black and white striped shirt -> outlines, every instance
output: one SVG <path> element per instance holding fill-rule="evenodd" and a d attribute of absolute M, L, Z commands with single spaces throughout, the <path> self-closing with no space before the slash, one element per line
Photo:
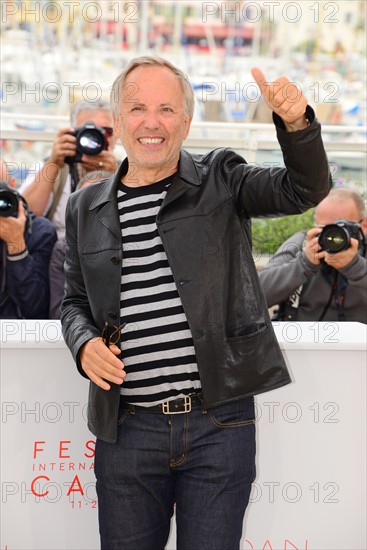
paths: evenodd
<path fill-rule="evenodd" d="M 191 333 L 181 301 L 156 224 L 156 217 L 172 180 L 172 176 L 154 184 L 135 188 L 121 185 L 118 191 L 118 205 L 122 237 L 123 255 L 121 283 L 120 310 L 121 322 L 127 323 L 122 332 L 122 357 L 127 375 L 121 387 L 121 394 L 126 402 L 146 406 L 150 406 L 198 391 L 201 387 Z"/>

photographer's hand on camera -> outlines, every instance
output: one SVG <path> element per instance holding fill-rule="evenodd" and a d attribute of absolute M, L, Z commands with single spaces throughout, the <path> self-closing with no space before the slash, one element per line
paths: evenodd
<path fill-rule="evenodd" d="M 359 244 L 357 240 L 353 238 L 350 239 L 350 247 L 340 252 L 331 254 L 322 249 L 319 243 L 318 238 L 322 230 L 320 227 L 315 227 L 307 231 L 304 251 L 309 261 L 315 265 L 320 265 L 322 260 L 328 265 L 337 270 L 344 268 L 352 262 L 358 254 L 358 248 Z"/>
<path fill-rule="evenodd" d="M 351 264 L 358 254 L 359 243 L 357 239 L 351 238 L 350 241 L 350 245 L 347 249 L 342 251 L 335 254 L 324 252 L 324 259 L 325 263 L 337 270 L 341 269 Z"/>
<path fill-rule="evenodd" d="M 95 156 L 82 155 L 82 165 L 88 172 L 92 171 L 99 170 L 107 171 L 112 173 L 116 171 L 118 167 L 118 164 L 116 158 L 112 152 L 107 150 L 103 150 L 100 154 Z"/>
<path fill-rule="evenodd" d="M 57 169 L 61 168 L 65 163 L 65 157 L 74 156 L 76 152 L 76 140 L 75 136 L 71 135 L 70 132 L 73 132 L 73 128 L 69 127 L 70 128 L 63 128 L 58 131 L 50 156 L 48 160 L 48 163 L 56 165 Z"/>
<path fill-rule="evenodd" d="M 6 243 L 7 249 L 7 253 L 10 255 L 20 254 L 26 250 L 25 235 L 26 215 L 24 207 L 21 201 L 18 202 L 18 215 L 16 218 L 11 216 L 9 217 L 0 217 L 0 239 Z"/>
<path fill-rule="evenodd" d="M 321 228 L 317 227 L 313 227 L 315 228 L 310 229 L 306 234 L 305 246 L 304 251 L 308 260 L 315 265 L 319 265 L 321 261 L 325 254 L 325 253 L 321 248 L 318 241 L 318 236 L 321 232 Z"/>

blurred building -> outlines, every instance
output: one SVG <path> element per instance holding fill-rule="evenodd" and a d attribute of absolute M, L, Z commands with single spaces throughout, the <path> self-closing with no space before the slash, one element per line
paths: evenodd
<path fill-rule="evenodd" d="M 236 55 L 255 55 L 262 54 L 281 55 L 301 47 L 306 53 L 323 51 L 340 53 L 351 50 L 365 52 L 366 47 L 365 40 L 366 0 L 336 0 L 332 2 L 325 0 L 305 0 L 301 2 L 253 0 L 208 2 L 188 0 L 137 0 L 127 2 L 123 0 L 81 0 L 77 2 L 66 2 L 62 0 L 1 0 L 1 29 L 17 28 L 33 30 L 41 37 L 61 41 L 66 30 L 71 41 L 77 44 L 92 42 L 94 37 L 101 38 L 116 46 L 133 51 L 152 49 L 166 51 L 184 46 L 201 52 L 225 49 Z"/>
<path fill-rule="evenodd" d="M 365 67 L 366 35 L 366 0 L 304 0 L 296 2 L 285 0 L 250 0 L 205 2 L 193 0 L 77 0 L 3 0 L 0 4 L 2 40 L 1 51 L 3 94 L 3 108 L 39 111 L 46 108 L 57 114 L 67 113 L 70 103 L 88 95 L 108 97 L 111 81 L 132 56 L 149 53 L 166 56 L 189 73 L 198 99 L 196 114 L 200 120 L 267 122 L 272 119 L 260 100 L 254 103 L 251 93 L 243 92 L 243 83 L 251 83 L 250 67 L 259 62 L 270 79 L 285 74 L 301 85 L 316 108 L 321 122 L 355 124 L 365 123 L 366 74 Z M 215 97 L 206 91 L 208 84 L 219 90 Z"/>

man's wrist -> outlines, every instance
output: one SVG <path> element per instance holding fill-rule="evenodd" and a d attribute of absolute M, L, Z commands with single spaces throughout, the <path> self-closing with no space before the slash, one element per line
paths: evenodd
<path fill-rule="evenodd" d="M 45 164 L 40 172 L 36 176 L 35 180 L 37 180 L 41 183 L 43 188 L 49 190 L 47 191 L 52 192 L 59 173 L 62 168 L 63 167 L 52 161 L 49 159 Z"/>
<path fill-rule="evenodd" d="M 10 261 L 18 261 L 23 259 L 28 256 L 29 252 L 24 242 L 24 245 L 20 247 L 14 247 L 14 245 L 7 246 L 7 259 Z"/>
<path fill-rule="evenodd" d="M 322 265 L 320 261 L 316 263 L 310 259 L 305 250 L 303 250 L 300 258 L 305 270 L 307 274 L 312 275 L 316 273 L 320 270 Z"/>
<path fill-rule="evenodd" d="M 303 117 L 292 123 L 283 122 L 288 132 L 293 132 L 305 129 L 306 128 L 310 125 L 310 121 L 309 120 L 306 116 L 304 113 Z"/>
<path fill-rule="evenodd" d="M 56 176 L 58 172 L 63 166 L 65 164 L 64 159 L 54 160 L 50 157 L 45 164 L 45 166 L 50 174 L 55 174 L 55 176 Z"/>
<path fill-rule="evenodd" d="M 298 120 L 303 123 L 297 128 L 293 125 L 296 123 L 291 123 L 290 127 L 293 129 L 288 129 L 285 123 L 282 118 L 273 111 L 272 115 L 274 123 L 278 131 L 280 129 L 287 133 L 293 133 L 297 131 L 297 130 L 301 130 L 306 128 L 311 125 L 312 125 L 315 120 L 315 113 L 311 106 L 307 105 L 304 115 Z"/>

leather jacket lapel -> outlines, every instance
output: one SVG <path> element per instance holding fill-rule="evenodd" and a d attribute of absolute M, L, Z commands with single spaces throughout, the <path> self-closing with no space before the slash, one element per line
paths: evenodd
<path fill-rule="evenodd" d="M 112 200 L 107 203 L 100 209 L 96 215 L 97 219 L 114 234 L 116 238 L 121 239 L 121 232 L 118 214 L 117 205 L 117 200 Z"/>
<path fill-rule="evenodd" d="M 89 210 L 97 210 L 96 216 L 99 221 L 108 228 L 117 238 L 121 238 L 120 226 L 117 205 L 117 189 L 120 181 L 128 169 L 128 162 L 126 158 L 121 164 L 117 172 L 100 185 L 100 188 L 90 205 Z M 167 193 L 162 205 L 161 210 L 191 188 L 191 185 L 199 186 L 201 183 L 201 177 L 197 167 L 191 155 L 182 148 L 180 156 L 178 171 Z"/>
<path fill-rule="evenodd" d="M 183 149 L 182 148 L 180 156 L 178 170 L 167 192 L 167 194 L 161 206 L 161 210 L 165 208 L 169 204 L 175 200 L 188 190 L 190 189 L 192 185 L 199 186 L 201 183 L 201 177 L 197 167 L 194 162 L 192 156 Z"/>
<path fill-rule="evenodd" d="M 120 224 L 118 215 L 117 200 L 117 188 L 122 176 L 127 170 L 127 159 L 120 165 L 120 166 L 117 172 L 100 185 L 99 191 L 95 196 L 90 205 L 88 210 L 96 210 L 96 218 L 105 226 L 119 239 L 121 239 L 121 235 Z"/>

